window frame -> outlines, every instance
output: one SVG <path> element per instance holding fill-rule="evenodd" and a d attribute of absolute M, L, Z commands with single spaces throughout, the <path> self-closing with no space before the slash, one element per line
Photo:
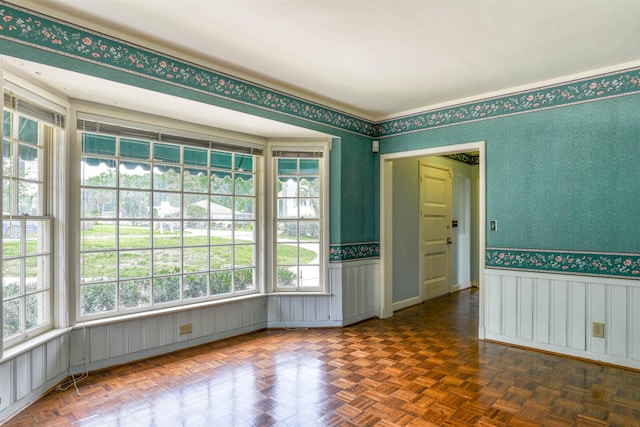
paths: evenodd
<path fill-rule="evenodd" d="M 116 300 L 116 308 L 108 311 L 82 315 L 81 296 L 82 278 L 79 265 L 76 272 L 75 315 L 78 321 L 116 318 L 124 315 L 145 316 L 168 309 L 187 309 L 191 306 L 230 300 L 249 295 L 262 293 L 264 288 L 262 284 L 264 276 L 261 248 L 263 247 L 263 194 L 261 190 L 263 179 L 263 145 L 248 141 L 227 140 L 216 136 L 210 129 L 204 129 L 206 134 L 186 130 L 177 122 L 170 119 L 162 119 L 161 124 L 142 116 L 131 114 L 133 120 L 120 116 L 127 113 L 119 110 L 118 114 L 106 116 L 98 115 L 91 112 L 78 112 L 78 119 L 83 120 L 95 119 L 118 126 L 129 127 L 146 132 L 159 133 L 159 138 L 149 140 L 156 144 L 179 144 L 181 153 L 187 148 L 206 149 L 208 161 L 206 166 L 201 166 L 209 172 L 208 189 L 207 197 L 212 197 L 211 178 L 216 168 L 211 163 L 211 152 L 217 150 L 232 153 L 230 157 L 253 155 L 253 196 L 254 210 L 252 219 L 253 225 L 253 265 L 247 268 L 254 269 L 253 286 L 249 289 L 215 295 L 210 293 L 208 287 L 206 296 L 195 298 L 184 298 L 182 293 L 184 285 L 179 289 L 180 296 L 178 300 L 155 305 L 152 300 L 145 306 L 118 309 Z M 77 123 L 77 158 L 78 170 L 84 155 L 82 148 L 82 126 Z M 232 165 L 233 177 L 243 173 L 241 164 L 238 168 L 234 159 Z M 184 197 L 191 194 L 182 184 L 178 193 L 184 205 Z M 181 157 L 179 166 L 183 171 L 187 169 L 201 167 L 183 163 L 185 157 Z M 81 177 L 77 185 L 76 196 L 80 206 Z M 128 158 L 124 159 L 119 151 L 114 158 L 118 161 L 135 161 Z M 180 223 L 188 221 L 186 210 L 180 214 Z M 153 165 L 166 165 L 151 158 L 148 162 Z M 146 190 L 154 197 L 158 190 L 152 187 Z M 114 220 L 117 224 L 127 220 L 117 215 Z M 81 226 L 82 216 L 78 209 L 78 230 Z M 208 251 L 215 246 L 210 241 L 204 246 Z M 243 270 L 234 261 L 231 270 Z M 234 215 L 233 225 L 244 221 Z M 178 249 L 190 248 L 182 240 Z M 209 217 L 202 219 L 211 225 L 215 220 Z M 183 277 L 189 273 L 181 268 L 179 277 Z M 233 191 L 232 198 L 245 197 Z M 210 268 L 205 272 L 209 276 L 214 271 Z M 149 280 L 153 281 L 154 273 L 150 272 Z M 83 254 L 78 241 L 78 254 Z M 152 242 L 145 250 L 152 251 Z M 156 218 L 152 215 L 148 221 L 153 222 Z M 237 250 L 237 244 L 233 243 L 233 251 Z M 122 282 L 121 278 L 117 278 L 114 283 Z M 114 252 L 122 251 L 122 248 L 116 248 Z M 236 185 L 236 180 L 232 177 L 232 182 Z M 181 254 L 181 264 L 185 260 Z M 85 129 L 87 133 L 96 133 Z"/>
<path fill-rule="evenodd" d="M 330 287 L 328 273 L 329 251 L 330 210 L 329 201 L 329 182 L 331 139 L 327 138 L 322 140 L 303 141 L 295 140 L 275 140 L 270 142 L 267 151 L 267 161 L 269 165 L 269 175 L 266 179 L 269 183 L 268 205 L 269 209 L 269 237 L 271 249 L 268 254 L 267 260 L 270 282 L 269 292 L 276 294 L 325 295 L 330 294 Z M 319 253 L 319 285 L 315 287 L 278 287 L 278 262 L 277 258 L 278 242 L 278 183 L 277 162 L 278 158 L 319 159 L 319 193 L 320 214 L 318 219 L 320 228 L 318 237 Z"/>
<path fill-rule="evenodd" d="M 4 111 L 11 111 L 13 135 L 8 138 L 15 147 L 10 148 L 13 158 L 14 167 L 20 163 L 19 154 L 14 150 L 27 142 L 21 142 L 19 124 L 22 118 L 35 122 L 37 127 L 37 143 L 31 147 L 38 150 L 38 170 L 40 176 L 36 179 L 10 179 L 12 206 L 16 206 L 16 200 L 19 196 L 16 189 L 21 183 L 33 182 L 40 186 L 40 195 L 36 214 L 19 212 L 19 208 L 14 208 L 5 215 L 3 206 L 3 237 L 0 241 L 4 261 L 20 261 L 20 292 L 11 299 L 20 300 L 20 332 L 8 339 L 4 339 L 4 285 L 0 289 L 0 310 L 3 314 L 0 323 L 3 331 L 0 343 L 0 358 L 5 350 L 24 343 L 66 323 L 60 317 L 58 306 L 62 299 L 58 295 L 64 287 L 64 281 L 58 280 L 64 268 L 56 266 L 56 254 L 60 253 L 61 244 L 56 227 L 56 218 L 65 212 L 60 208 L 59 197 L 64 197 L 64 189 L 60 185 L 60 176 L 65 167 L 54 160 L 63 156 L 66 137 L 65 118 L 69 106 L 62 100 L 43 89 L 9 73 L 0 70 L 0 88 L 3 98 L 2 108 L 4 128 Z M 37 326 L 27 329 L 29 314 L 27 309 L 29 296 L 37 297 L 41 294 L 45 300 L 42 309 L 43 320 Z M 20 229 L 17 255 L 8 255 L 5 259 L 4 236 L 5 221 L 13 229 Z M 31 290 L 27 285 L 27 280 L 35 271 L 39 280 L 47 281 L 43 285 L 39 284 Z M 36 261 L 35 270 L 26 265 L 31 259 Z M 35 252 L 26 246 L 37 245 Z M 4 283 L 4 267 L 0 273 Z M 55 187 L 60 194 L 52 194 Z M 5 93 L 11 94 L 5 100 Z M 3 147 L 5 137 L 3 127 Z"/>

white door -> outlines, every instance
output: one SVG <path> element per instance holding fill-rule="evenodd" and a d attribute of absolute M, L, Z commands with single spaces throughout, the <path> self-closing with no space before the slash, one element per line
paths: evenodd
<path fill-rule="evenodd" d="M 451 289 L 451 188 L 452 174 L 450 170 L 436 167 L 421 163 L 420 168 L 420 187 L 421 219 L 420 223 L 421 243 L 421 286 L 420 293 L 422 301 L 438 297 L 450 293 Z"/>

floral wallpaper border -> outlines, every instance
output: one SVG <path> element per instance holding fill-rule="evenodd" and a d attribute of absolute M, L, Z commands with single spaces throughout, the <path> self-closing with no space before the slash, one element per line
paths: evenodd
<path fill-rule="evenodd" d="M 55 53 L 207 94 L 213 96 L 336 128 L 345 131 L 375 138 L 381 138 L 407 133 L 575 104 L 640 93 L 640 67 L 559 84 L 424 112 L 376 123 L 296 97 L 175 58 L 27 10 L 0 0 L 0 38 Z"/>
<path fill-rule="evenodd" d="M 366 243 L 358 243 L 338 245 L 330 245 L 329 262 L 344 261 L 368 258 L 378 258 L 380 255 L 380 247 L 379 242 L 368 242 Z"/>
<path fill-rule="evenodd" d="M 377 125 L 363 119 L 271 89 L 255 84 L 147 49 L 21 8 L 0 1 L 0 38 L 64 55 L 70 57 L 171 84 L 226 99 L 322 124 L 350 132 L 364 135 L 375 136 L 377 132 Z"/>
<path fill-rule="evenodd" d="M 507 95 L 416 114 L 409 116 L 390 120 L 378 125 L 378 137 L 383 137 L 470 122 L 559 107 L 609 98 L 640 93 L 640 68 L 635 68 L 624 71 L 606 74 L 563 84 L 549 86 Z"/>
<path fill-rule="evenodd" d="M 563 251 L 502 248 L 488 248 L 486 250 L 486 267 L 494 268 L 515 269 L 556 273 L 640 279 L 640 254 L 612 253 L 596 253 L 576 251 Z"/>
<path fill-rule="evenodd" d="M 479 156 L 477 155 L 472 155 L 464 153 L 456 153 L 452 154 L 442 156 L 444 157 L 461 162 L 466 164 L 473 165 L 479 165 Z"/>

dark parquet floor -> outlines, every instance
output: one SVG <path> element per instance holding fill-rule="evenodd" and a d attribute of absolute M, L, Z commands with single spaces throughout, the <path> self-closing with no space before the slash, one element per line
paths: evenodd
<path fill-rule="evenodd" d="M 477 340 L 478 292 L 467 290 L 397 312 L 393 318 L 384 320 L 374 319 L 341 329 L 268 330 L 229 339 L 93 373 L 79 385 L 80 396 L 74 389 L 51 392 L 10 421 L 11 426 L 253 426 L 631 426 L 640 426 L 640 373 L 483 341 Z"/>

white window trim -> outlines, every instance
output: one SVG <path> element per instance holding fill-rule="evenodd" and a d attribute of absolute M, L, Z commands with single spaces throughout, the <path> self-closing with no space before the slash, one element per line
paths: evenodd
<path fill-rule="evenodd" d="M 69 281 L 66 276 L 66 270 L 68 261 L 65 219 L 68 211 L 66 207 L 67 183 L 67 141 L 69 133 L 69 121 L 66 119 L 60 140 L 52 144 L 46 157 L 45 161 L 49 170 L 45 191 L 49 198 L 49 214 L 51 230 L 50 259 L 50 324 L 32 330 L 31 334 L 18 341 L 5 346 L 4 339 L 0 339 L 0 359 L 30 346 L 41 341 L 42 337 L 65 330 L 69 325 L 68 304 Z M 67 99 L 53 93 L 48 90 L 6 70 L 0 68 L 0 92 L 4 97 L 4 91 L 9 90 L 15 93 L 20 97 L 62 115 L 68 119 L 71 105 Z M 2 286 L 0 286 L 0 319 L 3 319 L 3 293 Z M 0 268 L 0 281 L 2 277 L 2 272 Z M 2 251 L 1 240 L 0 241 L 0 251 Z M 3 202 L 0 198 L 0 207 Z"/>
<path fill-rule="evenodd" d="M 265 272 L 267 287 L 266 293 L 285 295 L 330 295 L 328 267 L 330 245 L 329 241 L 330 223 L 330 205 L 329 188 L 331 137 L 319 139 L 271 139 L 265 150 L 265 166 L 265 179 L 267 195 L 264 199 L 266 206 L 266 224 L 270 225 L 265 227 L 266 241 L 270 246 L 270 250 L 265 252 Z M 320 289 L 315 288 L 305 291 L 298 288 L 292 290 L 278 289 L 276 273 L 276 257 L 277 237 L 274 232 L 277 221 L 275 201 L 277 196 L 275 182 L 275 172 L 272 166 L 274 158 L 273 153 L 278 151 L 315 152 L 322 152 L 322 163 L 320 172 L 321 186 L 321 215 L 320 222 L 321 226 L 320 247 L 321 252 L 320 267 Z"/>

